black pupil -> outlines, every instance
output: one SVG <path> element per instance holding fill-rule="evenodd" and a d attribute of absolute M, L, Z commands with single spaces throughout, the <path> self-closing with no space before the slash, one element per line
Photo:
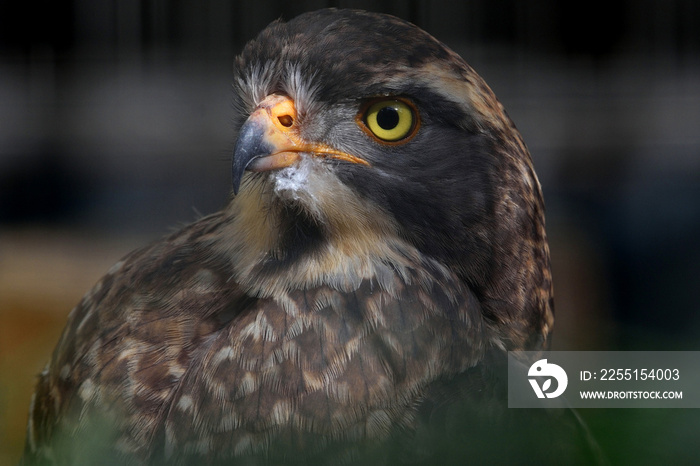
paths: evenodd
<path fill-rule="evenodd" d="M 399 122 L 399 113 L 395 108 L 388 106 L 389 107 L 384 107 L 378 111 L 377 116 L 377 122 L 380 127 L 385 130 L 390 130 L 396 128 Z"/>

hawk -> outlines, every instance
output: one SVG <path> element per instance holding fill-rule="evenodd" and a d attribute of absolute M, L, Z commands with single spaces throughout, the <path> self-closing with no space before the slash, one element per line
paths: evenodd
<path fill-rule="evenodd" d="M 225 208 L 119 260 L 74 309 L 49 363 L 40 376 L 30 407 L 25 464 L 307 464 L 314 461 L 335 464 L 366 458 L 433 463 L 432 440 L 445 437 L 426 427 L 436 423 L 451 434 L 450 413 L 458 407 L 477 430 L 489 429 L 483 409 L 499 394 L 493 370 L 507 350 L 545 348 L 553 326 L 552 284 L 541 189 L 523 139 L 488 86 L 462 58 L 423 30 L 396 17 L 359 11 L 327 9 L 272 23 L 247 45 L 235 61 L 236 142 L 232 164 L 233 196 Z M 463 436 L 459 442 L 479 448 Z"/>

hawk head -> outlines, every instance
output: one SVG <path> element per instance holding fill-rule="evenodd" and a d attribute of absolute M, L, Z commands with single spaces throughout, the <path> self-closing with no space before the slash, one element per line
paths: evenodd
<path fill-rule="evenodd" d="M 541 191 L 527 148 L 490 88 L 458 55 L 420 28 L 394 17 L 358 11 L 330 9 L 307 13 L 285 23 L 276 21 L 245 47 L 235 64 L 235 79 L 238 138 L 233 159 L 233 210 L 248 249 L 237 253 L 242 279 L 261 280 L 284 268 L 307 283 L 334 281 L 342 285 L 382 269 L 378 264 L 396 264 L 405 253 L 398 245 L 408 243 L 422 256 L 452 271 L 478 296 L 484 318 L 496 330 L 497 338 L 507 349 L 540 347 L 546 341 L 553 322 L 551 280 Z"/>

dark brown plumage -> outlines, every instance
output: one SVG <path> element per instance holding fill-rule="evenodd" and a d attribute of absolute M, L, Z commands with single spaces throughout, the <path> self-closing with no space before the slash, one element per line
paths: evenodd
<path fill-rule="evenodd" d="M 25 462 L 38 464 L 121 463 L 267 462 L 346 461 L 366 457 L 434 462 L 436 453 L 420 443 L 423 433 L 449 406 L 474 405 L 499 397 L 491 367 L 510 349 L 540 349 L 547 345 L 553 322 L 552 289 L 541 192 L 528 151 L 514 126 L 487 85 L 461 58 L 419 28 L 391 16 L 344 10 L 323 10 L 269 25 L 236 59 L 235 74 L 238 141 L 233 161 L 234 197 L 225 209 L 121 260 L 78 304 L 38 385 L 31 406 Z"/>

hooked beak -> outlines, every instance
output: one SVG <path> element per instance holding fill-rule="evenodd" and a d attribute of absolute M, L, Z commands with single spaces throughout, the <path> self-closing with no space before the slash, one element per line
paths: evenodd
<path fill-rule="evenodd" d="M 232 170 L 233 192 L 237 194 L 245 171 L 261 172 L 283 168 L 294 164 L 300 157 L 301 152 L 320 157 L 328 157 L 349 162 L 370 165 L 365 160 L 338 150 L 321 143 L 314 143 L 304 140 L 299 134 L 296 109 L 292 100 L 287 96 L 272 94 L 263 100 L 242 126 L 234 151 Z"/>

